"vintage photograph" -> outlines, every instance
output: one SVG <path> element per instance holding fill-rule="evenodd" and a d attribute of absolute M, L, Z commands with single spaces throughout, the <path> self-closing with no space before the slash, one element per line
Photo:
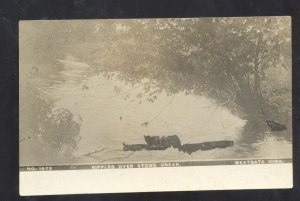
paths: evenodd
<path fill-rule="evenodd" d="M 262 160 L 287 160 L 291 162 L 292 156 L 292 110 L 291 17 L 234 17 L 192 18 L 138 19 L 77 20 L 50 20 L 20 21 L 19 26 L 20 51 L 19 56 L 19 102 L 20 114 L 19 133 L 20 168 L 39 166 L 69 166 L 113 164 L 129 164 L 171 162 L 176 167 L 179 161 L 188 166 L 203 162 L 207 165 L 214 165 L 224 161 L 251 160 L 257 163 Z"/>

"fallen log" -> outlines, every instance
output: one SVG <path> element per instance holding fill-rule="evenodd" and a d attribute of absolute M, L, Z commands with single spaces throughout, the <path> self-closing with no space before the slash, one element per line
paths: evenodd
<path fill-rule="evenodd" d="M 226 148 L 234 145 L 234 142 L 225 140 L 219 141 L 213 141 L 200 143 L 188 144 L 181 145 L 181 141 L 177 135 L 173 135 L 171 136 L 164 137 L 166 136 L 164 136 L 160 138 L 159 136 L 144 136 L 145 142 L 148 144 L 127 144 L 123 143 L 123 150 L 126 151 L 131 151 L 152 150 L 164 150 L 172 147 L 179 150 L 181 152 L 187 153 L 190 154 L 197 151 L 201 150 L 203 151 L 210 150 L 218 148 Z"/>
<path fill-rule="evenodd" d="M 127 144 L 123 143 L 123 150 L 126 151 L 133 151 L 150 150 L 164 150 L 168 148 L 167 146 L 157 145 L 140 144 Z"/>
<path fill-rule="evenodd" d="M 233 141 L 229 141 L 223 140 L 221 141 L 215 141 L 199 143 L 189 144 L 185 144 L 178 148 L 178 150 L 183 152 L 186 153 L 190 154 L 197 151 L 201 150 L 203 151 L 210 150 L 218 148 L 225 148 L 230 147 L 234 145 L 234 143 Z"/>

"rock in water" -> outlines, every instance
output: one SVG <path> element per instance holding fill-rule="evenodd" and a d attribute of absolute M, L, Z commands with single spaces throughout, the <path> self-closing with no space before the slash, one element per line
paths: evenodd
<path fill-rule="evenodd" d="M 285 130 L 287 129 L 285 125 L 279 123 L 269 120 L 266 121 L 266 122 L 269 127 L 270 127 L 272 131 L 280 131 Z"/>
<path fill-rule="evenodd" d="M 145 141 L 148 145 L 152 146 L 160 144 L 160 140 L 159 136 L 144 136 Z"/>
<path fill-rule="evenodd" d="M 174 148 L 178 148 L 181 147 L 181 142 L 178 136 L 177 135 L 173 135 L 171 136 L 167 136 L 167 138 L 168 144 Z"/>
<path fill-rule="evenodd" d="M 159 136 L 144 136 L 145 142 L 150 146 L 154 146 L 165 147 L 170 148 L 168 147 L 179 148 L 181 146 L 181 142 L 178 136 L 177 135 L 174 135 L 170 136 L 164 137 L 166 136 L 164 136 L 160 138 Z"/>

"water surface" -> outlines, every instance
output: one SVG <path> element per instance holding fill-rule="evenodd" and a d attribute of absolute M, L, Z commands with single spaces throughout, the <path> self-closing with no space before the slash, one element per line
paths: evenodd
<path fill-rule="evenodd" d="M 73 114 L 81 116 L 82 120 L 80 134 L 81 138 L 77 148 L 73 153 L 73 157 L 59 157 L 51 147 L 45 147 L 46 152 L 40 153 L 39 157 L 33 156 L 39 152 L 40 147 L 35 145 L 39 140 L 33 139 L 20 143 L 21 164 L 30 165 L 43 163 L 52 164 L 67 164 L 74 163 L 78 164 L 122 162 L 178 161 L 201 160 L 215 160 L 245 158 L 291 158 L 291 143 L 281 134 L 268 132 L 260 133 L 248 133 L 251 140 L 245 140 L 243 129 L 247 122 L 231 114 L 228 109 L 216 106 L 213 101 L 203 96 L 187 95 L 183 93 L 168 95 L 164 92 L 160 93 L 153 103 L 146 101 L 146 97 L 141 83 L 135 85 L 127 84 L 115 78 L 107 79 L 101 74 L 88 74 L 85 69 L 68 69 L 39 80 L 39 86 L 45 99 L 53 100 L 54 108 L 64 108 L 70 110 Z M 181 140 L 182 144 L 189 143 L 197 143 L 218 140 L 234 140 L 235 146 L 224 149 L 217 149 L 206 151 L 198 151 L 190 155 L 171 148 L 163 151 L 139 151 L 127 157 L 131 152 L 124 152 L 122 143 L 133 144 L 144 143 L 144 135 L 156 135 L 160 136 L 177 135 Z M 104 150 L 89 157 L 84 154 L 98 150 Z M 139 93 L 144 94 L 142 98 L 137 97 Z M 146 121 L 147 125 L 141 126 Z M 146 78 L 143 83 L 147 82 Z"/>

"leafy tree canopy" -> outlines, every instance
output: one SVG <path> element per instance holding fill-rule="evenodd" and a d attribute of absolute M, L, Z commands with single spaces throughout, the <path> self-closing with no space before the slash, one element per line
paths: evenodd
<path fill-rule="evenodd" d="M 80 21 L 64 23 L 55 20 L 51 25 L 39 23 L 30 28 L 35 30 L 36 36 L 32 44 L 47 44 L 43 49 L 51 48 L 49 55 L 43 55 L 46 51 L 39 51 L 41 60 L 48 58 L 54 60 L 62 57 L 61 52 L 67 52 L 89 64 L 98 72 L 102 72 L 108 76 L 113 75 L 106 72 L 115 72 L 119 79 L 133 84 L 142 82 L 145 78 L 149 80 L 144 87 L 146 92 L 157 88 L 162 89 L 171 94 L 183 91 L 188 94 L 204 95 L 215 100 L 217 105 L 229 107 L 236 114 L 249 120 L 263 120 L 276 118 L 286 122 L 291 112 L 290 93 L 291 50 L 290 31 L 290 17 L 250 17 L 247 18 L 157 19 L 122 20 Z M 275 78 L 273 72 L 281 74 Z M 149 93 L 154 97 L 157 93 Z M 280 76 L 287 76 L 280 80 Z M 162 90 L 157 90 L 158 94 Z"/>

